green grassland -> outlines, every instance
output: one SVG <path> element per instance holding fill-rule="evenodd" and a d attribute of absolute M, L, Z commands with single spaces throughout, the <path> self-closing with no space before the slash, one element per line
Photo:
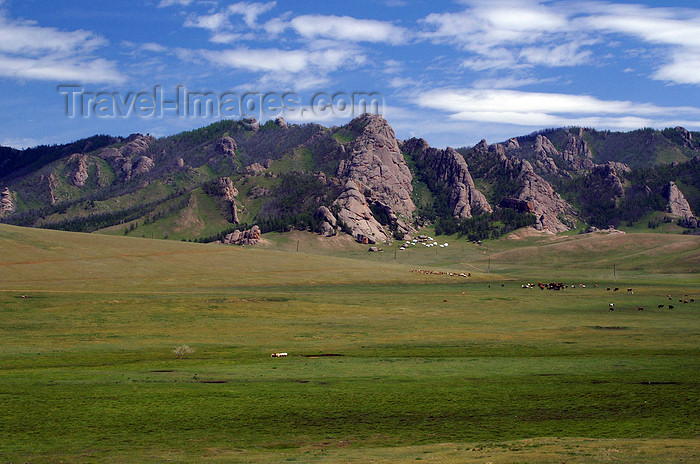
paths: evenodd
<path fill-rule="evenodd" d="M 486 462 L 503 463 L 618 462 L 623 463 L 696 462 L 700 461 L 700 301 L 700 237 L 656 234 L 550 236 L 522 233 L 478 245 L 452 237 L 440 237 L 450 248 L 415 247 L 402 252 L 391 246 L 376 254 L 342 236 L 326 239 L 308 233 L 268 234 L 263 247 L 239 247 L 0 226 L 0 462 L 62 463 L 181 462 Z M 587 285 L 557 292 L 521 288 L 522 283 L 540 281 Z M 417 269 L 472 273 L 470 278 L 412 272 Z M 184 343 L 196 351 L 178 360 L 171 350 Z M 289 352 L 287 358 L 270 358 L 273 352 Z"/>

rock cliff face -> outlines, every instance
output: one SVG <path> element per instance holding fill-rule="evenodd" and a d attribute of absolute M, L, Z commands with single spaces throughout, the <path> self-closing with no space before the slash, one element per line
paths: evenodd
<path fill-rule="evenodd" d="M 12 199 L 12 195 L 10 190 L 6 187 L 0 194 L 0 217 L 4 216 L 4 215 L 13 213 L 15 211 L 15 207 Z"/>
<path fill-rule="evenodd" d="M 450 190 L 449 206 L 455 218 L 469 218 L 473 215 L 492 211 L 491 207 L 482 193 L 476 188 L 466 162 L 462 156 L 450 147 L 444 150 L 429 147 L 425 140 L 413 138 L 405 142 L 403 148 L 406 152 L 411 154 L 416 162 L 435 176 L 438 182 L 447 186 Z"/>
<path fill-rule="evenodd" d="M 575 214 L 573 207 L 559 196 L 548 182 L 540 176 L 535 173 L 531 164 L 523 159 L 517 179 L 521 182 L 521 188 L 517 199 L 527 202 L 531 202 L 537 221 L 534 227 L 539 230 L 543 230 L 555 233 L 563 232 L 571 229 L 560 218 L 572 219 Z"/>
<path fill-rule="evenodd" d="M 368 200 L 379 203 L 389 208 L 395 213 L 400 216 L 410 217 L 415 210 L 415 206 L 411 198 L 412 192 L 412 176 L 400 150 L 393 130 L 381 116 L 366 114 L 351 121 L 348 127 L 358 135 L 346 150 L 348 158 L 341 161 L 338 169 L 337 176 L 345 180 L 357 181 L 367 192 Z"/>
<path fill-rule="evenodd" d="M 695 217 L 687 200 L 681 191 L 674 182 L 670 182 L 666 188 L 665 195 L 668 200 L 667 211 L 685 218 Z"/>
<path fill-rule="evenodd" d="M 383 242 L 388 240 L 388 236 L 381 225 L 373 216 L 365 196 L 362 192 L 364 190 L 362 186 L 358 181 L 352 180 L 348 180 L 345 184 L 343 192 L 339 196 L 334 203 L 339 207 L 337 218 L 345 223 L 351 230 L 352 236 L 361 243 L 370 243 Z"/>

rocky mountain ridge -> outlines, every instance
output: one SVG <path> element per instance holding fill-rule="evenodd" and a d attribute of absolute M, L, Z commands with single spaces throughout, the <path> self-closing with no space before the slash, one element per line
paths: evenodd
<path fill-rule="evenodd" d="M 622 220 L 637 220 L 652 211 L 664 212 L 693 224 L 694 213 L 691 204 L 700 202 L 700 187 L 697 181 L 699 137 L 679 127 L 655 132 L 603 133 L 581 128 L 550 130 L 493 144 L 482 141 L 472 148 L 432 148 L 424 139 L 397 140 L 393 129 L 381 116 L 365 114 L 340 127 L 326 128 L 314 124 L 290 125 L 281 118 L 261 124 L 254 120 L 222 121 L 200 129 L 160 139 L 135 133 L 125 139 L 100 137 L 63 146 L 25 151 L 26 159 L 14 151 L 0 165 L 9 166 L 0 179 L 6 185 L 0 197 L 0 215 L 3 221 L 25 225 L 89 231 L 129 223 L 126 234 L 146 232 L 202 239 L 204 234 L 230 229 L 240 223 L 246 231 L 258 222 L 264 231 L 303 227 L 328 235 L 347 233 L 364 243 L 386 242 L 414 232 L 422 223 L 439 221 L 465 232 L 475 217 L 506 217 L 497 211 L 507 209 L 513 224 L 527 223 L 544 232 L 560 233 L 586 223 L 605 228 Z M 653 142 L 662 147 L 667 158 L 670 145 L 679 161 L 649 166 L 647 161 L 634 160 L 635 169 L 620 161 L 606 160 L 612 147 L 627 136 L 632 146 Z M 167 217 L 177 217 L 177 230 L 168 225 Z M 644 169 L 651 169 L 653 182 L 644 179 Z M 596 201 L 605 207 L 604 214 L 596 209 Z M 230 237 L 220 237 L 223 242 L 238 243 Z M 199 215 L 219 220 L 194 220 Z"/>

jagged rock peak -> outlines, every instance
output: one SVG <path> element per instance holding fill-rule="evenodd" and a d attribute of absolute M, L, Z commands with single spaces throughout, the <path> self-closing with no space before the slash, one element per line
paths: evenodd
<path fill-rule="evenodd" d="M 412 200 L 412 176 L 398 145 L 394 131 L 382 116 L 371 114 L 363 114 L 350 122 L 346 127 L 357 135 L 346 151 L 348 158 L 341 161 L 338 169 L 337 176 L 346 179 L 358 181 L 368 192 L 369 199 L 379 202 L 388 207 L 398 215 L 410 217 L 415 210 L 415 206 Z"/>
<path fill-rule="evenodd" d="M 404 144 L 404 149 L 407 153 L 411 153 L 417 161 L 435 174 L 438 181 L 445 184 L 450 190 L 449 206 L 455 218 L 468 218 L 475 214 L 493 211 L 491 207 L 482 193 L 476 188 L 466 162 L 460 153 L 449 147 L 444 150 L 430 147 L 424 139 L 409 139 Z"/>
<path fill-rule="evenodd" d="M 684 218 L 694 217 L 694 215 L 687 200 L 681 191 L 673 181 L 670 181 L 666 188 L 665 195 L 668 201 L 667 209 L 670 213 L 678 215 Z"/>
<path fill-rule="evenodd" d="M 680 126 L 678 126 L 673 129 L 681 136 L 682 140 L 683 138 L 683 143 L 685 147 L 689 148 L 693 148 L 693 138 L 692 133 L 685 128 Z"/>
<path fill-rule="evenodd" d="M 560 156 L 558 151 L 547 137 L 542 135 L 537 135 L 534 144 L 533 148 L 536 153 L 540 153 L 549 156 Z"/>
<path fill-rule="evenodd" d="M 592 152 L 583 137 L 583 129 L 579 129 L 577 134 L 567 131 L 568 136 L 565 147 L 561 154 L 562 157 L 569 166 L 577 170 L 583 169 L 587 170 L 593 168 L 594 164 L 592 160 L 593 156 Z"/>
<path fill-rule="evenodd" d="M 150 145 L 156 139 L 149 134 L 145 135 L 136 133 L 130 135 L 127 139 L 127 143 L 121 148 L 121 153 L 126 156 L 141 155 L 145 154 L 148 150 Z"/>
<path fill-rule="evenodd" d="M 254 118 L 245 118 L 240 120 L 241 125 L 245 128 L 244 129 L 256 132 L 259 130 L 260 126 L 258 121 Z"/>
<path fill-rule="evenodd" d="M 0 194 L 0 216 L 12 213 L 16 210 L 12 199 L 12 194 L 8 187 L 5 187 Z"/>
<path fill-rule="evenodd" d="M 520 148 L 520 145 L 517 139 L 518 138 L 510 138 L 505 144 L 505 149 L 508 150 L 515 150 Z"/>
<path fill-rule="evenodd" d="M 287 123 L 283 117 L 279 117 L 274 120 L 275 124 L 281 128 L 287 129 L 288 128 L 288 124 Z"/>

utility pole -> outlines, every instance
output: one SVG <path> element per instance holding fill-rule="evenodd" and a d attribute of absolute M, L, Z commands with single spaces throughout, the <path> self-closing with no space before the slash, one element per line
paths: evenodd
<path fill-rule="evenodd" d="M 616 266 L 614 262 L 613 265 L 613 280 L 616 281 Z"/>
<path fill-rule="evenodd" d="M 297 242 L 296 249 L 297 254 L 299 251 L 299 239 Z"/>
<path fill-rule="evenodd" d="M 397 251 L 395 247 L 394 252 L 394 261 L 396 261 L 397 255 Z"/>

